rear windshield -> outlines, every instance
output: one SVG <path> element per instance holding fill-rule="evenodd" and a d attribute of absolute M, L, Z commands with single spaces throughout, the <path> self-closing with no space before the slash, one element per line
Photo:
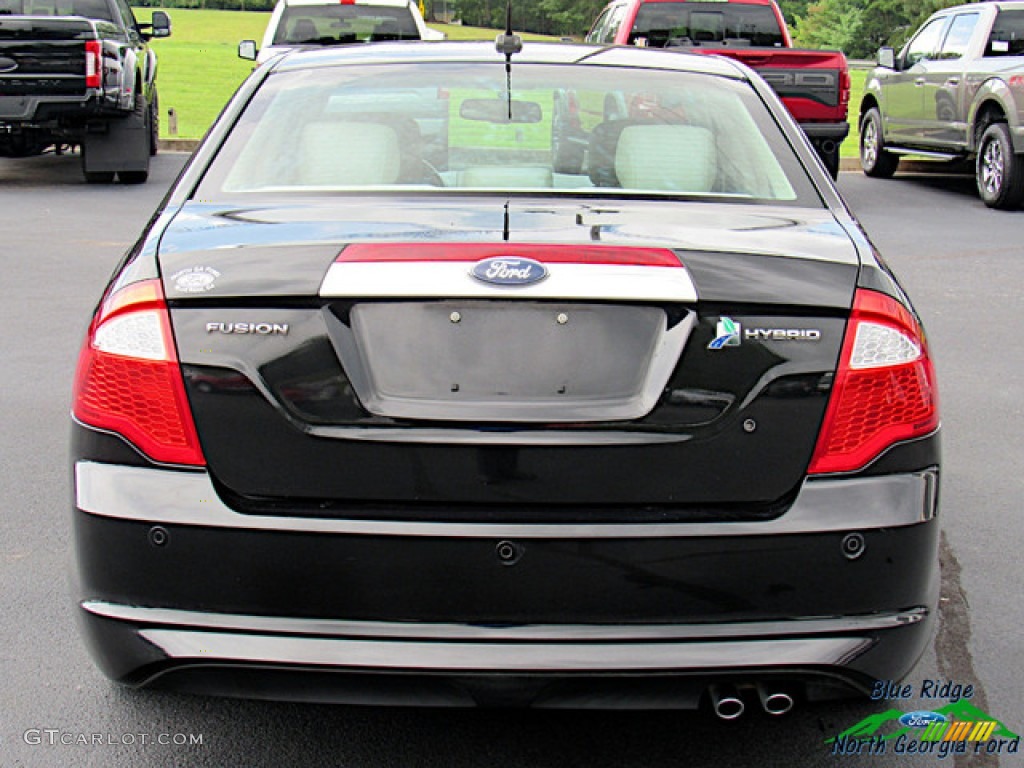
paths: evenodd
<path fill-rule="evenodd" d="M 1017 56 L 1024 55 L 1024 11 L 1017 10 L 1013 11 L 1001 10 L 996 19 L 987 45 L 986 56 Z"/>
<path fill-rule="evenodd" d="M 274 36 L 273 45 L 319 44 L 324 45 L 409 39 L 420 39 L 418 30 L 408 6 L 397 7 L 347 4 L 318 6 L 299 5 L 286 7 Z"/>
<path fill-rule="evenodd" d="M 642 43 L 652 47 L 663 47 L 671 45 L 739 45 L 769 47 L 783 47 L 784 39 L 777 19 L 770 6 L 720 2 L 655 2 L 641 4 L 629 40 L 630 44 Z"/>
<path fill-rule="evenodd" d="M 100 19 L 108 21 L 113 21 L 109 5 L 105 0 L 0 0 L 0 15 L 66 16 L 80 16 L 92 19 Z"/>
<path fill-rule="evenodd" d="M 644 69 L 562 65 L 513 64 L 508 91 L 504 63 L 463 62 L 334 67 L 272 73 L 250 103 L 202 182 L 198 195 L 208 199 L 240 194 L 321 193 L 405 189 L 437 194 L 452 190 L 529 191 L 556 194 L 616 196 L 679 196 L 812 204 L 816 197 L 794 153 L 762 101 L 748 84 L 717 76 Z"/>

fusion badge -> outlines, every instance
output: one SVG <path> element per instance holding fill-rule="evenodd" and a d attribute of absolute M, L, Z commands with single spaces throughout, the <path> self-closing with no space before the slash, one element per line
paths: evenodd
<path fill-rule="evenodd" d="M 476 263 L 470 274 L 479 281 L 500 286 L 524 286 L 537 283 L 545 279 L 548 275 L 548 269 L 539 262 L 528 258 L 516 257 L 491 257 Z"/>
<path fill-rule="evenodd" d="M 274 335 L 287 335 L 289 330 L 288 324 L 280 323 L 256 322 L 210 322 L 206 324 L 206 333 L 239 334 L 245 334 L 269 336 Z"/>

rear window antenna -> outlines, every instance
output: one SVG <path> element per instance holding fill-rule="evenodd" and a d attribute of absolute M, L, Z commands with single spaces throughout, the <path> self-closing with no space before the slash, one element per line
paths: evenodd
<path fill-rule="evenodd" d="M 511 12 L 511 0 L 508 0 L 506 7 L 506 24 L 504 33 L 497 35 L 495 42 L 496 50 L 506 57 L 506 67 L 510 70 L 510 63 L 512 55 L 518 53 L 522 50 L 523 44 L 522 38 L 512 31 Z"/>
<path fill-rule="evenodd" d="M 497 35 L 495 42 L 496 51 L 505 56 L 506 88 L 508 103 L 508 118 L 511 123 L 512 117 L 511 76 L 511 56 L 521 51 L 523 46 L 522 38 L 512 31 L 511 12 L 511 0 L 507 0 L 506 7 L 506 25 L 504 33 Z"/>

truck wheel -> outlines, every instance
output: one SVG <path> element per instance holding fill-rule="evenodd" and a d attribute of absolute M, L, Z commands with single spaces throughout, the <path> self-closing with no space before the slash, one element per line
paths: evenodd
<path fill-rule="evenodd" d="M 839 146 L 837 143 L 832 150 L 828 151 L 819 148 L 819 154 L 825 166 L 833 180 L 837 180 L 840 169 L 840 151 Z"/>
<path fill-rule="evenodd" d="M 976 162 L 976 178 L 979 195 L 987 206 L 998 209 L 1016 209 L 1024 196 L 1024 170 L 1022 166 L 1023 157 L 1014 154 L 1007 123 L 994 123 L 985 130 L 979 144 Z"/>
<path fill-rule="evenodd" d="M 860 158 L 863 171 L 868 177 L 883 178 L 889 178 L 893 176 L 897 169 L 899 162 L 899 157 L 887 151 L 884 146 L 880 113 L 877 108 L 873 107 L 865 113 L 860 126 Z"/>
<path fill-rule="evenodd" d="M 103 172 L 83 172 L 86 182 L 92 184 L 109 184 L 114 181 L 115 173 L 113 172 L 101 171 Z"/>

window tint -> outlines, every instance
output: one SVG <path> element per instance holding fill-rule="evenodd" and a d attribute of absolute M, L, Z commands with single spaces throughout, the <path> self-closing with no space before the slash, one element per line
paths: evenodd
<path fill-rule="evenodd" d="M 974 13 L 955 15 L 946 36 L 939 58 L 944 59 L 957 59 L 962 57 L 966 52 L 975 28 L 979 19 L 979 14 Z"/>
<path fill-rule="evenodd" d="M 938 50 L 942 31 L 949 18 L 944 17 L 930 21 L 908 45 L 904 54 L 904 66 L 909 67 L 923 60 L 934 59 Z"/>
<path fill-rule="evenodd" d="M 466 62 L 334 67 L 272 74 L 254 97 L 203 181 L 198 196 L 211 199 L 242 194 L 336 194 L 394 190 L 432 194 L 471 189 L 505 195 L 517 189 L 548 195 L 705 197 L 718 200 L 753 200 L 821 206 L 802 167 L 765 106 L 749 84 L 708 75 L 644 69 L 532 64 L 513 65 L 509 92 L 503 63 Z"/>
<path fill-rule="evenodd" d="M 1024 55 L 1024 11 L 1016 10 L 1012 11 L 1000 11 L 994 24 L 986 50 L 986 56 L 1015 56 Z"/>
<path fill-rule="evenodd" d="M 767 47 L 784 46 L 783 36 L 777 19 L 770 6 L 712 2 L 657 2 L 641 4 L 629 40 L 630 44 L 642 39 L 649 46 L 718 44 L 747 45 Z"/>
<path fill-rule="evenodd" d="M 0 14 L 11 15 L 64 16 L 81 16 L 87 18 L 114 21 L 110 8 L 105 0 L 0 0 Z"/>
<path fill-rule="evenodd" d="M 325 45 L 407 39 L 419 39 L 419 32 L 410 11 L 405 7 L 341 4 L 320 6 L 300 5 L 287 7 L 282 15 L 272 43 L 278 45 L 320 44 Z"/>

